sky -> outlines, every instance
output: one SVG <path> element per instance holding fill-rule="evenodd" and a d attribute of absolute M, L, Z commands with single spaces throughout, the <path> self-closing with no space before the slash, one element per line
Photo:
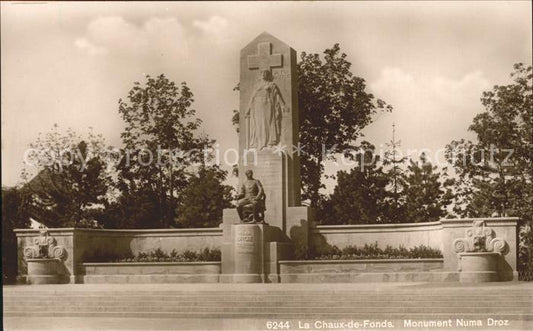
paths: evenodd
<path fill-rule="evenodd" d="M 474 116 L 483 110 L 480 100 L 482 92 L 509 82 L 513 64 L 519 62 L 531 64 L 532 50 L 531 1 L 453 1 L 413 2 L 404 1 L 352 2 L 301 2 L 117 2 L 33 3 L 1 2 L 1 68 L 2 186 L 19 184 L 24 152 L 40 132 L 48 132 L 57 123 L 62 131 L 71 128 L 78 133 L 87 133 L 90 128 L 104 136 L 108 145 L 121 146 L 120 137 L 124 124 L 118 113 L 118 100 L 125 97 L 135 81 L 143 81 L 146 74 L 154 76 L 162 73 L 177 83 L 185 81 L 194 93 L 194 107 L 202 121 L 202 132 L 217 140 L 222 150 L 237 146 L 237 136 L 231 124 L 232 110 L 238 107 L 238 92 L 232 91 L 239 79 L 239 50 L 265 30 L 288 44 L 298 52 L 320 53 L 338 43 L 352 65 L 352 73 L 366 80 L 368 90 L 394 107 L 393 113 L 376 113 L 372 123 L 364 129 L 365 138 L 379 148 L 391 139 L 393 122 L 403 151 L 427 149 L 436 152 L 454 139 L 473 138 L 467 129 Z M 333 173 L 342 168 L 328 165 L 327 171 Z"/>

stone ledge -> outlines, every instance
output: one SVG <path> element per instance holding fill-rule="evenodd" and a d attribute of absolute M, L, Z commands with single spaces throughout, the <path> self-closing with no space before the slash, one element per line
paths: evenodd
<path fill-rule="evenodd" d="M 78 265 L 78 270 L 81 275 L 86 276 L 135 276 L 172 276 L 199 275 L 220 274 L 221 270 L 221 262 L 125 262 L 123 263 L 84 263 Z"/>
<path fill-rule="evenodd" d="M 83 283 L 88 284 L 116 284 L 155 283 L 218 283 L 220 275 L 218 274 L 159 274 L 133 275 L 126 274 L 122 275 L 89 275 L 83 276 Z"/>
<path fill-rule="evenodd" d="M 437 231 L 442 229 L 442 223 L 438 220 L 437 222 L 419 223 L 388 224 L 371 224 L 349 225 L 318 225 L 310 230 L 314 233 L 339 233 L 364 232 L 402 232 L 407 231 L 411 232 L 416 231 Z"/>
<path fill-rule="evenodd" d="M 170 236 L 174 237 L 185 236 L 222 236 L 222 228 L 197 228 L 175 229 L 101 229 L 67 228 L 51 228 L 47 230 L 52 234 L 61 236 L 62 235 L 68 236 L 77 233 L 96 234 L 100 236 L 110 236 L 114 237 L 118 236 L 137 237 L 152 237 L 156 236 L 163 237 Z M 16 229 L 12 230 L 17 234 L 18 237 L 34 236 L 39 234 L 39 229 Z"/>
<path fill-rule="evenodd" d="M 371 283 L 388 282 L 458 282 L 459 278 L 459 272 L 362 272 L 360 273 L 302 273 L 280 274 L 280 282 L 283 283 L 360 283 L 373 282 Z"/>
<path fill-rule="evenodd" d="M 278 262 L 281 264 L 323 264 L 344 263 L 348 264 L 353 263 L 357 264 L 374 263 L 410 263 L 414 262 L 417 263 L 430 262 L 442 263 L 444 258 L 422 258 L 420 259 L 370 259 L 348 260 L 318 260 L 320 259 L 312 260 L 282 260 Z"/>
<path fill-rule="evenodd" d="M 222 263 L 219 261 L 200 261 L 198 262 L 88 262 L 80 264 L 82 266 L 140 266 L 149 266 L 151 265 L 156 266 L 173 265 L 177 266 L 182 265 L 188 265 L 186 266 L 195 265 L 219 265 Z"/>
<path fill-rule="evenodd" d="M 297 261 L 280 261 L 279 266 L 280 277 L 287 274 L 316 275 L 324 274 L 325 275 L 340 275 L 345 274 L 347 275 L 373 273 L 416 273 L 439 272 L 443 271 L 444 264 L 442 259 L 415 259 L 411 260 L 407 259 L 397 260 L 373 259 L 375 260 L 329 260 Z"/>
<path fill-rule="evenodd" d="M 521 218 L 515 217 L 497 217 L 493 218 L 472 218 L 450 219 L 442 219 L 438 222 L 441 222 L 444 228 L 449 227 L 464 227 L 466 228 L 471 227 L 474 221 L 483 221 L 489 226 L 516 226 L 520 219 Z"/>

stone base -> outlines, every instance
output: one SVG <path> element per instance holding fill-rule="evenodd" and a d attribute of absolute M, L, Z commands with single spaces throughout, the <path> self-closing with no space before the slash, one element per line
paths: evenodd
<path fill-rule="evenodd" d="M 167 284 L 190 283 L 218 283 L 220 275 L 218 274 L 161 274 L 139 275 L 117 274 L 113 275 L 89 275 L 83 276 L 82 283 L 87 284 L 158 284 L 162 283 Z"/>
<path fill-rule="evenodd" d="M 429 282 L 433 283 L 438 282 L 457 282 L 459 279 L 459 272 L 392 272 L 372 272 L 354 273 L 346 272 L 340 273 L 336 272 L 326 273 L 282 273 L 280 276 L 280 283 L 321 283 L 325 284 L 338 283 L 379 283 L 402 282 Z"/>
<path fill-rule="evenodd" d="M 232 283 L 264 283 L 265 279 L 263 275 L 257 274 L 233 274 L 232 277 Z"/>
<path fill-rule="evenodd" d="M 261 275 L 264 274 L 264 255 L 265 231 L 268 231 L 268 226 L 260 224 L 236 224 L 231 227 L 233 242 L 233 255 L 234 275 L 233 282 L 252 283 L 261 282 L 262 278 Z"/>
<path fill-rule="evenodd" d="M 490 282 L 499 280 L 498 273 L 498 259 L 501 254 L 489 252 L 468 252 L 468 253 L 459 253 L 459 265 L 460 277 L 459 279 L 461 283 L 467 283 Z"/>
<path fill-rule="evenodd" d="M 224 224 L 224 241 L 222 245 L 222 257 L 220 283 L 266 283 L 268 282 L 279 283 L 279 268 L 278 261 L 282 259 L 290 259 L 292 256 L 293 246 L 279 228 L 271 226 L 267 224 Z"/>
<path fill-rule="evenodd" d="M 499 280 L 499 278 L 497 272 L 493 271 L 487 271 L 469 272 L 461 271 L 459 274 L 459 281 L 462 283 L 471 283 L 494 282 Z"/>
<path fill-rule="evenodd" d="M 28 270 L 28 274 L 26 280 L 28 284 L 59 284 L 59 276 L 58 272 L 59 264 L 59 260 L 55 259 L 27 259 Z"/>

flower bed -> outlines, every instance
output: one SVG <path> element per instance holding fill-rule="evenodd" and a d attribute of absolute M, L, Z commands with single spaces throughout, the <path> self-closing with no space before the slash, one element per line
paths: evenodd
<path fill-rule="evenodd" d="M 129 262 L 212 262 L 221 261 L 221 251 L 218 249 L 212 249 L 206 248 L 197 252 L 187 250 L 183 252 L 179 253 L 175 250 L 172 250 L 169 254 L 159 249 L 147 253 L 141 252 L 135 256 L 108 257 L 104 256 L 96 256 L 85 262 L 110 262 L 114 263 Z"/>
<path fill-rule="evenodd" d="M 321 253 L 311 257 L 311 259 L 318 260 L 357 260 L 380 259 L 429 259 L 442 258 L 443 256 L 440 250 L 422 245 L 408 249 L 402 246 L 398 248 L 394 248 L 388 245 L 382 250 L 377 243 L 371 244 L 366 244 L 362 247 L 350 246 L 340 249 L 336 246 L 332 246 L 330 250 Z"/>

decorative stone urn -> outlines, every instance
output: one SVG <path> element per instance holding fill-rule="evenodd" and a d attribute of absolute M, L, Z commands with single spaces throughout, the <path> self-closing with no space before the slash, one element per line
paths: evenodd
<path fill-rule="evenodd" d="M 454 250 L 459 255 L 458 270 L 460 273 L 459 279 L 461 283 L 471 283 L 499 281 L 498 270 L 498 263 L 501 255 L 506 254 L 508 250 L 508 246 L 505 240 L 495 237 L 494 231 L 490 228 L 485 226 L 485 221 L 474 221 L 472 227 L 466 230 L 466 237 L 457 239 L 453 243 Z"/>
<path fill-rule="evenodd" d="M 49 236 L 47 229 L 41 229 L 39 237 L 34 239 L 34 245 L 30 246 L 24 248 L 24 255 L 27 262 L 28 272 L 27 282 L 30 284 L 57 284 L 59 281 L 59 269 L 63 260 L 65 259 L 67 253 L 63 246 L 57 245 L 55 238 Z"/>

